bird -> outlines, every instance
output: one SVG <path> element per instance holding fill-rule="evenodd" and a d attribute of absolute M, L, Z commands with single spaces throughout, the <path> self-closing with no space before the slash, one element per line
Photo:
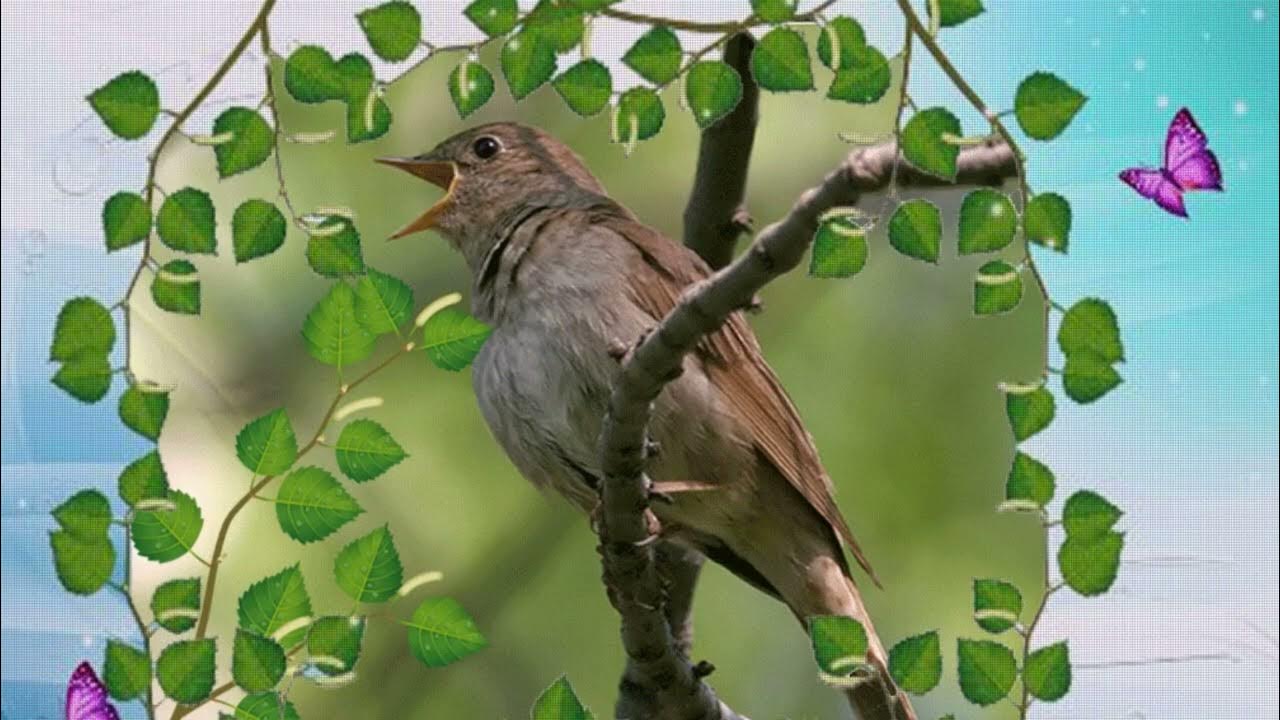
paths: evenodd
<path fill-rule="evenodd" d="M 392 239 L 433 229 L 462 254 L 471 276 L 471 313 L 493 330 L 474 360 L 472 378 L 479 409 L 493 436 L 522 475 L 538 487 L 553 489 L 588 515 L 598 508 L 602 479 L 599 439 L 612 383 L 619 370 L 618 347 L 635 343 L 673 308 L 685 288 L 710 276 L 711 270 L 696 253 L 644 223 L 609 194 L 574 151 L 544 130 L 511 121 L 467 128 L 417 156 L 378 159 L 435 185 L 446 193 Z M 645 472 L 668 501 L 653 504 L 662 539 L 697 551 L 762 591 L 784 602 L 802 623 L 817 615 L 844 615 L 861 621 L 870 640 L 867 661 L 881 679 L 857 684 L 847 693 L 855 715 L 865 720 L 915 720 L 910 704 L 888 678 L 885 649 L 875 632 L 843 549 L 879 584 L 834 499 L 832 481 L 822 465 L 812 439 L 742 313 L 737 311 L 683 359 L 683 371 L 655 400 L 649 434 L 657 448 Z"/>

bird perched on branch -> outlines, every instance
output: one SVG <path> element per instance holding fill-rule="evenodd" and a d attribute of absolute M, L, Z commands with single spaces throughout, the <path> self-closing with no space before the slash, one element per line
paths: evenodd
<path fill-rule="evenodd" d="M 539 129 L 499 122 L 458 133 L 422 156 L 381 160 L 443 188 L 447 194 L 394 237 L 434 228 L 462 253 L 473 277 L 472 313 L 495 328 L 474 363 L 473 376 L 479 406 L 494 435 L 523 476 L 539 486 L 553 488 L 587 513 L 597 507 L 602 480 L 599 437 L 612 383 L 619 369 L 619 348 L 630 347 L 670 311 L 685 288 L 711 274 L 706 264 L 692 251 L 650 227 L 613 199 L 570 149 Z M 663 539 L 691 546 L 756 587 L 784 601 L 803 623 L 813 615 L 853 616 L 864 625 L 872 642 L 868 660 L 884 679 L 885 650 L 874 631 L 842 549 L 846 548 L 874 581 L 871 568 L 834 501 L 831 484 L 806 429 L 741 314 L 736 313 L 683 360 L 683 374 L 667 386 L 656 402 L 649 432 L 657 447 L 645 470 L 668 502 L 653 505 Z M 914 717 L 902 694 L 871 680 L 849 691 L 854 710 L 867 720 Z"/>

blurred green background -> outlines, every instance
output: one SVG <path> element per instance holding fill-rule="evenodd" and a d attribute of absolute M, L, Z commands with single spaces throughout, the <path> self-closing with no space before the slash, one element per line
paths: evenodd
<path fill-rule="evenodd" d="M 922 719 L 954 711 L 971 718 L 979 711 L 960 698 L 955 679 L 955 639 L 982 635 L 970 618 L 972 578 L 1001 576 L 1024 587 L 1027 604 L 1036 604 L 1044 549 L 1034 518 L 995 513 L 1014 447 L 997 381 L 1036 378 L 1043 346 L 1043 319 L 1032 287 L 1017 311 L 997 319 L 972 317 L 972 275 L 988 257 L 956 257 L 954 214 L 963 190 L 929 194 L 943 209 L 947 234 L 940 266 L 898 256 L 877 231 L 865 271 L 850 280 L 814 280 L 798 270 L 765 289 L 765 313 L 751 317 L 765 351 L 807 422 L 838 489 L 839 503 L 883 580 L 884 592 L 863 581 L 868 602 L 887 643 L 936 627 L 943 635 L 944 679 L 939 689 L 915 702 Z M 252 504 L 232 530 L 213 612 L 220 659 L 229 660 L 236 599 L 249 583 L 300 560 L 317 614 L 347 612 L 351 604 L 332 581 L 332 559 L 346 541 L 388 522 L 409 575 L 439 569 L 446 578 L 391 606 L 391 614 L 406 618 L 425 593 L 453 595 L 468 608 L 492 646 L 449 668 L 426 670 L 409 653 L 402 627 L 376 621 L 369 627 L 356 682 L 334 690 L 297 682 L 291 695 L 306 718 L 525 718 L 536 694 L 563 672 L 601 717 L 610 716 L 623 656 L 589 527 L 558 498 L 542 496 L 516 473 L 490 436 L 477 411 L 467 374 L 446 374 L 413 355 L 355 393 L 386 397 L 386 405 L 365 415 L 383 423 L 412 456 L 377 481 L 348 488 L 368 512 L 328 540 L 303 547 L 281 534 L 269 503 Z M 156 311 L 144 284 L 129 301 L 135 328 L 135 373 L 177 386 L 161 447 L 174 484 L 200 499 L 206 522 L 198 549 L 208 554 L 222 516 L 249 483 L 232 447 L 235 434 L 246 421 L 277 406 L 287 407 L 301 439 L 309 438 L 336 386 L 333 371 L 307 356 L 299 332 L 304 316 L 329 285 L 305 264 L 305 236 L 292 227 L 286 245 L 271 256 L 237 267 L 230 252 L 230 212 L 247 197 L 276 198 L 273 164 L 218 182 L 211 150 L 177 143 L 162 161 L 159 183 L 170 190 L 189 184 L 211 191 L 219 213 L 220 255 L 196 259 L 203 282 L 203 313 L 195 319 Z M 439 197 L 433 187 L 371 161 L 376 156 L 417 154 L 465 126 L 503 118 L 540 125 L 573 146 L 616 198 L 676 239 L 697 153 L 697 127 L 668 92 L 666 128 L 627 159 L 609 140 L 607 113 L 587 121 L 572 115 L 548 87 L 515 106 L 504 90 L 467 122 L 458 120 L 444 83 L 458 57 L 428 61 L 390 85 L 387 99 L 395 115 L 390 134 L 352 147 L 342 142 L 342 105 L 298 106 L 278 87 L 284 132 L 338 130 L 338 140 L 322 145 L 281 144 L 288 191 L 299 212 L 335 204 L 355 209 L 368 265 L 410 281 L 419 307 L 443 293 L 470 289 L 463 261 L 433 234 L 382 241 Z M 785 608 L 715 566 L 707 566 L 697 598 L 695 654 L 719 668 L 709 680 L 727 702 L 755 719 L 847 717 L 844 700 L 819 682 L 806 637 Z M 863 109 L 826 100 L 818 93 L 764 97 L 747 202 L 760 227 L 786 213 L 794 198 L 849 152 L 836 131 L 876 136 L 889 129 L 890 103 Z M 143 599 L 162 580 L 197 573 L 200 567 L 185 559 L 165 566 L 139 562 L 136 592 Z M 320 447 L 303 461 L 336 470 L 331 452 Z M 1002 704 L 983 717 L 1013 717 L 1013 708 Z M 386 337 L 375 360 L 393 349 Z"/>

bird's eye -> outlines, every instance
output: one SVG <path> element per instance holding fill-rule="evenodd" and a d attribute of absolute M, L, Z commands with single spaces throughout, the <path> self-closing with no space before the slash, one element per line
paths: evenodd
<path fill-rule="evenodd" d="M 502 147 L 496 138 L 488 136 L 484 136 L 477 139 L 473 145 L 473 150 L 476 156 L 485 160 L 489 159 L 496 155 Z"/>

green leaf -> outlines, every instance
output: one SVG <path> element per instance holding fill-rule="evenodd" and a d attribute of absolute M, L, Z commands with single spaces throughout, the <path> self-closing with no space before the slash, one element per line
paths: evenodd
<path fill-rule="evenodd" d="M 150 209 L 142 197 L 136 193 L 126 192 L 118 192 L 110 197 L 103 206 L 102 217 L 106 246 L 109 252 L 130 246 L 147 238 L 152 228 L 152 218 Z"/>
<path fill-rule="evenodd" d="M 216 642 L 213 638 L 175 642 L 162 651 L 156 663 L 156 676 L 166 695 L 180 704 L 194 704 L 208 698 L 214 686 L 216 667 Z"/>
<path fill-rule="evenodd" d="M 1098 354 L 1108 363 L 1124 361 L 1124 351 L 1116 315 L 1108 303 L 1098 298 L 1086 298 L 1073 305 L 1065 314 L 1059 328 L 1057 338 L 1062 352 L 1068 356 L 1084 351 L 1091 351 Z"/>
<path fill-rule="evenodd" d="M 403 568 L 388 527 L 384 525 L 349 544 L 340 551 L 335 560 L 334 572 L 337 585 L 358 602 L 374 603 L 385 602 L 395 596 L 403 581 Z"/>
<path fill-rule="evenodd" d="M 370 86 L 363 94 L 348 98 L 346 127 L 348 142 L 353 144 L 379 138 L 386 134 L 392 122 L 392 116 L 390 108 L 382 98 L 380 90 Z"/>
<path fill-rule="evenodd" d="M 274 692 L 264 692 L 244 697 L 236 706 L 233 720 L 300 720 L 299 715 L 291 701 L 285 700 Z"/>
<path fill-rule="evenodd" d="M 170 580 L 157 587 L 152 596 L 150 608 L 159 625 L 170 632 L 177 633 L 185 632 L 195 626 L 197 620 L 189 615 L 198 613 L 201 601 L 201 578 L 191 578 Z"/>
<path fill-rule="evenodd" d="M 967 194 L 961 206 L 959 225 L 959 250 L 961 254 L 993 252 L 1008 246 L 1015 237 L 1018 220 L 1018 216 L 1011 200 L 1002 192 L 985 188 L 981 188 Z"/>
<path fill-rule="evenodd" d="M 53 377 L 52 382 L 81 402 L 93 403 L 103 399 L 110 387 L 113 373 L 106 356 L 89 354 L 65 363 Z"/>
<path fill-rule="evenodd" d="M 935 688 L 941 679 L 942 662 L 939 637 L 937 631 L 932 631 L 907 638 L 896 644 L 889 652 L 889 672 L 896 684 L 902 689 L 914 694 L 924 694 Z"/>
<path fill-rule="evenodd" d="M 312 611 L 311 604 L 299 565 L 295 564 L 274 575 L 265 578 L 251 585 L 239 598 L 237 611 L 239 627 L 265 637 L 270 637 L 281 627 L 299 618 L 311 615 Z M 292 646 L 306 632 L 305 628 L 290 633 L 281 639 L 282 644 Z"/>
<path fill-rule="evenodd" d="M 922 199 L 913 199 L 899 204 L 889 222 L 888 233 L 891 246 L 904 255 L 934 264 L 938 262 L 942 228 L 940 211 L 933 203 Z"/>
<path fill-rule="evenodd" d="M 231 140 L 214 146 L 218 172 L 222 179 L 257 167 L 269 158 L 275 143 L 274 131 L 257 111 L 242 107 L 232 107 L 220 114 L 215 120 L 213 130 L 214 136 L 228 133 L 232 135 Z"/>
<path fill-rule="evenodd" d="M 953 181 L 956 175 L 959 146 L 945 141 L 943 135 L 962 136 L 960 121 L 948 110 L 939 107 L 927 109 L 917 113 L 909 120 L 902 132 L 902 145 L 904 158 L 918 169 L 948 181 Z"/>
<path fill-rule="evenodd" d="M 374 52 L 382 59 L 391 62 L 399 62 L 408 58 L 418 46 L 421 38 L 421 18 L 414 6 L 401 0 L 394 0 L 358 13 L 357 19 Z"/>
<path fill-rule="evenodd" d="M 655 92 L 647 88 L 637 87 L 626 91 L 620 98 L 614 117 L 614 137 L 616 142 L 627 143 L 647 139 L 657 134 L 661 129 L 665 120 L 665 110 L 660 98 Z"/>
<path fill-rule="evenodd" d="M 975 579 L 973 587 L 973 603 L 975 620 L 982 629 L 991 633 L 1001 633 L 1013 628 L 1017 625 L 1023 606 L 1022 596 L 1017 587 L 1007 582 L 995 579 Z"/>
<path fill-rule="evenodd" d="M 354 52 L 342 56 L 335 64 L 334 69 L 340 79 L 341 85 L 342 98 L 350 105 L 361 105 L 374 88 L 376 81 L 376 76 L 371 63 L 363 54 Z"/>
<path fill-rule="evenodd" d="M 573 4 L 559 0 L 540 0 L 526 18 L 524 25 L 525 31 L 535 33 L 551 46 L 558 53 L 566 53 L 578 45 L 582 39 L 585 28 L 583 12 Z"/>
<path fill-rule="evenodd" d="M 355 309 L 357 321 L 373 334 L 394 333 L 410 319 L 413 303 L 413 294 L 411 288 L 404 282 L 393 276 L 368 268 L 366 273 L 358 282 L 355 289 Z"/>
<path fill-rule="evenodd" d="M 506 34 L 514 28 L 518 18 L 519 13 L 516 0 L 477 0 L 466 7 L 464 14 L 468 19 L 489 37 L 497 37 Z"/>
<path fill-rule="evenodd" d="M 274 204 L 258 199 L 250 199 L 239 205 L 234 213 L 232 223 L 233 246 L 236 263 L 240 263 L 268 255 L 282 246 L 286 237 L 287 223 L 282 213 Z"/>
<path fill-rule="evenodd" d="M 891 72 L 888 61 L 878 49 L 870 46 L 863 46 L 853 50 L 854 59 L 848 67 L 837 72 L 827 93 L 828 98 L 852 103 L 867 104 L 875 102 L 882 98 L 889 88 L 891 81 Z"/>
<path fill-rule="evenodd" d="M 1055 477 L 1048 467 L 1026 454 L 1018 452 L 1014 458 L 1006 485 L 1006 500 L 1029 501 L 1043 508 L 1053 497 L 1055 490 Z"/>
<path fill-rule="evenodd" d="M 1071 206 L 1064 197 L 1055 193 L 1043 193 L 1033 197 L 1026 207 L 1023 216 L 1024 232 L 1029 241 L 1063 253 L 1067 252 L 1072 219 Z"/>
<path fill-rule="evenodd" d="M 981 0 L 939 0 L 940 27 L 954 27 L 981 14 L 984 10 Z M 933 5 L 929 2 L 928 7 L 931 11 Z"/>
<path fill-rule="evenodd" d="M 809 271 L 810 276 L 818 278 L 845 278 L 856 274 L 862 270 L 867 260 L 868 247 L 864 231 L 845 218 L 832 218 L 822 223 L 816 232 L 814 240 Z"/>
<path fill-rule="evenodd" d="M 1023 673 L 1023 679 L 1029 693 L 1038 700 L 1053 702 L 1059 700 L 1068 693 L 1071 683 L 1071 669 L 1067 643 L 1064 641 L 1035 650 L 1027 657 Z"/>
<path fill-rule="evenodd" d="M 451 97 L 461 117 L 465 118 L 482 107 L 492 97 L 495 85 L 493 76 L 485 66 L 472 60 L 463 60 L 451 73 L 448 84 Z"/>
<path fill-rule="evenodd" d="M 597 114 L 607 106 L 612 92 L 612 78 L 607 66 L 594 59 L 586 59 L 572 66 L 553 81 L 553 85 L 566 104 L 576 113 L 585 117 Z"/>
<path fill-rule="evenodd" d="M 561 676 L 539 695 L 531 711 L 531 720 L 594 720 L 594 716 L 589 709 L 583 705 L 565 676 Z"/>
<path fill-rule="evenodd" d="M 146 438 L 154 441 L 158 439 L 169 408 L 168 392 L 148 387 L 132 385 L 121 395 L 119 402 L 119 416 L 124 425 Z"/>
<path fill-rule="evenodd" d="M 492 328 L 456 308 L 447 307 L 432 315 L 423 327 L 423 349 L 432 363 L 439 368 L 450 371 L 460 371 L 470 364 L 492 332 Z"/>
<path fill-rule="evenodd" d="M 125 467 L 118 479 L 118 494 L 130 507 L 145 499 L 158 499 L 166 497 L 169 487 L 166 473 L 158 453 L 154 450 Z"/>
<path fill-rule="evenodd" d="M 117 76 L 88 96 L 90 104 L 112 133 L 126 140 L 137 139 L 147 134 L 152 128 L 160 110 L 158 89 L 150 77 L 138 71 L 130 71 Z"/>
<path fill-rule="evenodd" d="M 1092 537 L 1068 536 L 1061 546 L 1057 557 L 1060 571 L 1066 584 L 1082 596 L 1090 597 L 1102 594 L 1110 589 L 1116 577 L 1124 538 L 1122 533 L 1108 531 L 1100 536 Z"/>
<path fill-rule="evenodd" d="M 358 661 L 365 625 L 363 621 L 344 616 L 328 616 L 319 618 L 310 626 L 307 638 L 307 649 L 314 666 L 321 672 L 327 675 L 339 675 L 350 671 Z M 327 662 L 321 662 L 319 658 L 324 658 Z"/>
<path fill-rule="evenodd" d="M 502 70 L 514 99 L 519 101 L 552 78 L 556 67 L 555 49 L 537 33 L 521 32 L 507 40 L 501 51 L 500 62 Z"/>
<path fill-rule="evenodd" d="M 277 475 L 288 469 L 297 458 L 297 440 L 285 409 L 277 409 L 249 422 L 236 436 L 236 450 L 239 460 L 255 475 Z"/>
<path fill-rule="evenodd" d="M 336 461 L 343 473 L 356 482 L 364 482 L 376 478 L 405 458 L 407 454 L 388 432 L 377 422 L 365 418 L 349 422 L 343 429 L 335 446 Z"/>
<path fill-rule="evenodd" d="M 285 651 L 276 641 L 238 628 L 234 639 L 231 671 L 233 679 L 238 686 L 250 693 L 266 691 L 276 686 L 284 674 L 286 662 Z"/>
<path fill-rule="evenodd" d="M 345 80 L 338 71 L 334 60 L 325 48 L 313 45 L 305 45 L 294 50 L 286 61 L 284 71 L 284 80 L 286 89 L 292 97 L 300 102 L 311 104 L 331 100 L 346 99 Z"/>
<path fill-rule="evenodd" d="M 306 252 L 308 263 L 315 272 L 326 277 L 335 278 L 364 273 L 366 268 L 363 260 L 360 236 L 350 219 L 335 216 L 324 220 L 309 238 Z"/>
<path fill-rule="evenodd" d="M 68 592 L 79 595 L 90 595 L 96 592 L 110 579 L 115 563 L 115 551 L 109 537 L 105 535 L 90 539 L 83 538 L 70 532 L 63 530 L 50 533 L 50 541 L 53 552 L 56 572 L 61 583 Z"/>
<path fill-rule="evenodd" d="M 584 12 L 589 13 L 596 13 L 610 6 L 622 1 L 623 0 L 569 0 L 576 6 Z"/>
<path fill-rule="evenodd" d="M 116 337 L 114 324 L 109 311 L 97 301 L 88 297 L 77 297 L 66 302 L 61 309 L 57 318 L 50 353 L 50 360 L 66 362 L 92 355 L 106 355 L 112 350 Z"/>
<path fill-rule="evenodd" d="M 622 59 L 625 64 L 643 78 L 659 86 L 664 85 L 675 79 L 679 72 L 682 61 L 682 49 L 678 38 L 670 28 L 660 25 L 654 27 L 642 36 L 627 50 Z"/>
<path fill-rule="evenodd" d="M 846 16 L 838 16 L 823 26 L 817 42 L 817 50 L 818 56 L 823 65 L 832 70 L 841 70 L 849 68 L 855 63 L 855 51 L 866 46 L 865 34 L 861 25 L 855 20 Z M 839 66 L 833 65 L 833 43 L 839 55 Z"/>
<path fill-rule="evenodd" d="M 170 490 L 165 498 L 176 507 L 172 510 L 149 510 L 136 512 L 131 524 L 133 545 L 142 556 L 158 562 L 168 562 L 181 557 L 191 551 L 201 531 L 203 524 L 202 514 L 194 498 L 178 490 Z"/>
<path fill-rule="evenodd" d="M 964 697 L 971 702 L 980 706 L 987 706 L 995 703 L 1007 696 L 1017 676 L 1018 670 L 1015 655 L 1005 646 L 996 642 L 958 639 L 957 649 L 959 682 Z"/>
<path fill-rule="evenodd" d="M 159 237 L 166 245 L 175 250 L 191 253 L 212 254 L 216 253 L 215 218 L 214 206 L 209 195 L 203 191 L 187 186 L 166 197 L 157 215 L 156 226 Z"/>
<path fill-rule="evenodd" d="M 408 627 L 408 642 L 412 654 L 427 667 L 443 667 L 485 648 L 488 643 L 476 626 L 474 620 L 458 602 L 449 597 L 435 597 L 423 601 L 414 612 L 410 620 L 401 622 Z"/>
<path fill-rule="evenodd" d="M 109 502 L 103 494 L 96 490 L 85 489 L 76 493 L 54 509 L 51 513 L 62 529 L 81 539 L 94 540 L 105 537 L 113 517 Z"/>
<path fill-rule="evenodd" d="M 742 97 L 743 88 L 742 81 L 737 72 L 723 61 L 701 61 L 692 66 L 687 73 L 685 85 L 686 100 L 695 119 L 700 128 L 708 127 L 733 110 Z"/>
<path fill-rule="evenodd" d="M 277 494 L 275 502 L 277 518 L 283 531 L 292 538 L 304 544 L 325 538 L 359 515 L 363 510 L 331 474 L 319 467 L 303 467 L 286 477 Z"/>
<path fill-rule="evenodd" d="M 1006 393 L 1006 412 L 1016 440 L 1021 442 L 1041 431 L 1051 423 L 1055 414 L 1055 403 L 1053 395 L 1044 386 L 1028 393 Z"/>
<path fill-rule="evenodd" d="M 1062 522 L 1068 537 L 1084 540 L 1097 539 L 1110 531 L 1123 514 L 1121 510 L 1097 493 L 1086 490 L 1080 490 L 1071 495 L 1064 505 Z"/>
<path fill-rule="evenodd" d="M 1044 141 L 1051 140 L 1062 133 L 1087 100 L 1086 96 L 1053 74 L 1038 71 L 1024 79 L 1020 84 L 1015 95 L 1015 115 L 1024 132 L 1031 138 Z"/>
<path fill-rule="evenodd" d="M 974 284 L 974 312 L 979 315 L 988 315 L 1008 312 L 1016 308 L 1021 300 L 1023 292 L 1023 285 L 1019 270 L 1003 261 L 990 261 L 979 268 Z"/>
<path fill-rule="evenodd" d="M 786 27 L 778 27 L 771 30 L 761 39 L 752 53 L 751 64 L 752 73 L 760 87 L 773 92 L 786 92 L 812 90 L 814 85 L 808 49 L 802 36 L 797 32 Z"/>
<path fill-rule="evenodd" d="M 842 616 L 816 616 L 808 618 L 809 630 L 815 659 L 822 672 L 839 675 L 849 675 L 854 669 L 854 665 L 863 663 L 869 648 L 866 632 L 861 623 L 854 619 Z"/>
<path fill-rule="evenodd" d="M 1074 402 L 1085 404 L 1094 402 L 1107 394 L 1122 382 L 1122 378 L 1107 359 L 1093 350 L 1078 350 L 1068 355 L 1063 370 L 1063 389 Z"/>
<path fill-rule="evenodd" d="M 301 330 L 309 353 L 322 363 L 339 366 L 348 366 L 367 358 L 373 351 L 377 337 L 356 319 L 355 291 L 344 282 L 337 282 L 309 313 Z"/>
<path fill-rule="evenodd" d="M 151 678 L 151 665 L 150 658 L 144 651 L 114 639 L 108 639 L 106 647 L 103 668 L 103 683 L 112 698 L 119 701 L 126 701 L 144 696 L 150 686 Z"/>
<path fill-rule="evenodd" d="M 759 19 L 767 23 L 774 24 L 782 23 L 792 19 L 795 13 L 797 0 L 751 0 L 752 11 Z"/>
<path fill-rule="evenodd" d="M 172 313 L 198 315 L 201 307 L 201 284 L 198 278 L 196 267 L 190 262 L 185 260 L 173 260 L 161 267 L 152 280 L 151 291 L 152 299 L 159 308 Z"/>

